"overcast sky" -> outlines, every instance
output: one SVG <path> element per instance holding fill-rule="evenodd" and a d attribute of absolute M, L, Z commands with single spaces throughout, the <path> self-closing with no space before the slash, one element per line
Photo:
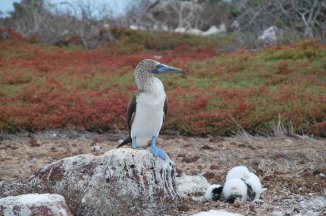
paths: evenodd
<path fill-rule="evenodd" d="M 72 10 L 71 6 L 67 4 L 62 4 L 62 2 L 67 2 L 71 5 L 76 5 L 82 3 L 86 4 L 90 3 L 92 7 L 92 10 L 94 7 L 94 14 L 96 14 L 98 10 L 103 9 L 104 4 L 114 15 L 119 15 L 123 13 L 126 9 L 128 6 L 128 4 L 131 4 L 132 0 L 44 0 L 47 2 L 54 5 L 60 10 L 66 11 L 68 7 L 68 10 Z M 13 11 L 13 3 L 15 2 L 19 2 L 22 0 L 0 0 L 1 1 L 0 5 L 0 9 L 3 13 L 8 14 L 8 12 Z"/>
<path fill-rule="evenodd" d="M 3 12 L 9 12 L 13 10 L 13 2 L 20 2 L 20 0 L 2 0 L 0 4 L 0 10 Z"/>

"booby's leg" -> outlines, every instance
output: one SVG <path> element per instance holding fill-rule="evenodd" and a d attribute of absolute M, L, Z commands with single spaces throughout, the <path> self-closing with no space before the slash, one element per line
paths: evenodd
<path fill-rule="evenodd" d="M 150 151 L 153 155 L 158 157 L 164 160 L 166 159 L 166 157 L 164 151 L 159 148 L 156 147 L 156 138 L 154 135 L 152 138 L 152 145 L 150 147 Z"/>
<path fill-rule="evenodd" d="M 140 146 L 136 144 L 136 136 L 132 138 L 132 148 L 135 149 L 139 149 L 140 147 Z"/>

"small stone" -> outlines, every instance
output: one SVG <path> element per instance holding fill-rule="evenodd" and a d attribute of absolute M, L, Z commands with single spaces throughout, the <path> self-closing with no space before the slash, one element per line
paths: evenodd
<path fill-rule="evenodd" d="M 15 196 L 11 196 L 0 199 L 0 215 L 22 215 L 26 216 L 39 215 L 44 215 L 59 216 L 64 215 L 69 216 L 73 216 L 67 205 L 63 196 L 56 194 L 24 194 L 26 195 Z"/>
<path fill-rule="evenodd" d="M 101 150 L 101 146 L 95 145 L 92 147 L 92 151 L 95 152 L 100 152 Z"/>

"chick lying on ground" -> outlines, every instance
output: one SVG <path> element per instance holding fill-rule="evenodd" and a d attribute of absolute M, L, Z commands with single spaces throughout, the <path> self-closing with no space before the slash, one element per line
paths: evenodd
<path fill-rule="evenodd" d="M 260 202 L 260 194 L 264 192 L 268 189 L 262 187 L 261 183 L 257 175 L 249 171 L 247 167 L 243 166 L 237 166 L 230 169 L 226 177 L 226 181 L 224 185 L 218 185 L 214 184 L 207 188 L 206 192 L 204 196 L 205 200 L 209 201 L 212 200 L 216 201 L 218 200 L 227 202 L 232 203 L 237 199 L 244 201 L 251 201 Z"/>

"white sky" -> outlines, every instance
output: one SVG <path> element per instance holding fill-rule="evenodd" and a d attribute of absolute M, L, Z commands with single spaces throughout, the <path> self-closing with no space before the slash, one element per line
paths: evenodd
<path fill-rule="evenodd" d="M 73 7 L 80 3 L 82 4 L 86 4 L 86 5 L 90 4 L 94 12 L 95 17 L 99 12 L 100 14 L 99 10 L 103 10 L 105 5 L 105 9 L 109 10 L 113 13 L 112 14 L 116 16 L 122 14 L 131 3 L 136 1 L 128 0 L 45 0 L 45 2 L 55 5 L 60 10 L 66 11 L 67 9 L 70 10 L 74 10 Z M 9 13 L 7 12 L 13 11 L 13 3 L 15 2 L 19 2 L 22 0 L 0 0 L 0 11 L 4 13 L 5 15 Z M 73 6 L 68 6 L 68 4 L 61 4 L 62 2 L 66 2 Z"/>

